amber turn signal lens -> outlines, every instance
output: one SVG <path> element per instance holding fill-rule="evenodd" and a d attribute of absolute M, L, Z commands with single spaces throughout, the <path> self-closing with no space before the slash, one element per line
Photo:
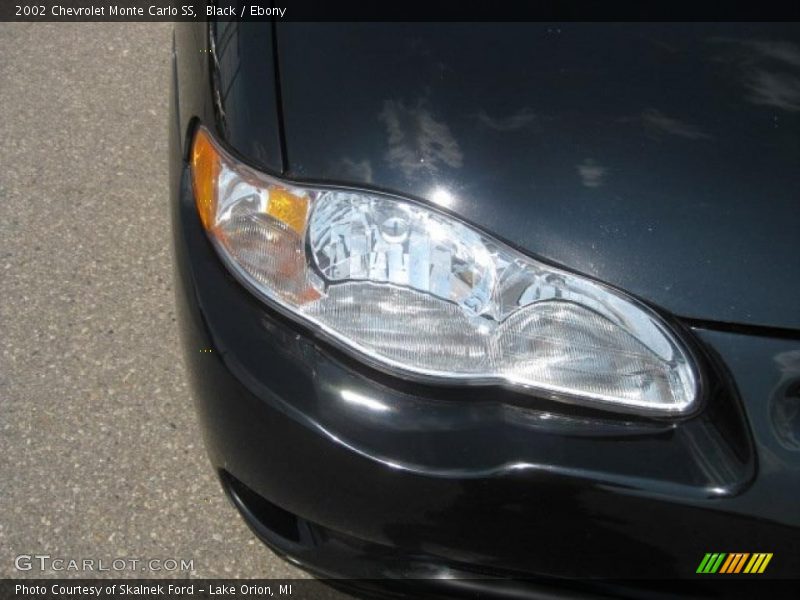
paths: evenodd
<path fill-rule="evenodd" d="M 197 208 L 203 226 L 207 231 L 213 226 L 216 207 L 216 188 L 221 166 L 221 159 L 219 155 L 205 130 L 201 129 L 195 134 L 191 155 L 192 184 Z"/>
<path fill-rule="evenodd" d="M 300 235 L 304 233 L 307 218 L 309 201 L 307 197 L 301 196 L 294 194 L 285 188 L 274 186 L 269 189 L 269 201 L 267 209 L 267 213 L 274 218 L 283 223 Z"/>

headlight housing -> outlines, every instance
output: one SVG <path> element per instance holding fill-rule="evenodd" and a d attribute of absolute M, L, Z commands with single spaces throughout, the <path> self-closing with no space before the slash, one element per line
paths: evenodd
<path fill-rule="evenodd" d="M 656 415 L 689 413 L 698 398 L 699 382 L 690 353 L 668 326 L 646 306 L 610 287 L 534 260 L 452 217 L 419 203 L 369 191 L 295 184 L 259 172 L 235 160 L 201 126 L 195 136 L 191 156 L 193 190 L 201 221 L 222 260 L 240 281 L 269 304 L 314 329 L 368 364 L 410 378 L 433 383 L 500 384 L 548 398 L 610 409 Z"/>

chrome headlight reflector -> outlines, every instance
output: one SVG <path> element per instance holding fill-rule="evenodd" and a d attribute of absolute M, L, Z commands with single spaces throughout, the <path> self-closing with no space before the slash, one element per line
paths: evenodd
<path fill-rule="evenodd" d="M 699 381 L 688 349 L 656 314 L 638 301 L 610 287 L 532 259 L 452 217 L 418 203 L 373 192 L 294 184 L 265 174 L 239 163 L 201 127 L 195 137 L 191 159 L 193 187 L 200 219 L 219 254 L 233 273 L 255 293 L 293 318 L 324 333 L 342 348 L 376 367 L 422 381 L 468 384 L 502 384 L 544 397 L 611 409 L 658 415 L 682 414 L 691 410 L 697 400 Z"/>

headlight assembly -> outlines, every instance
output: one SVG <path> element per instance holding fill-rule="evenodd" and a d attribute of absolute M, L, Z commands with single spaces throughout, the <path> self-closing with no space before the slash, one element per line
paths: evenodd
<path fill-rule="evenodd" d="M 201 127 L 195 136 L 191 157 L 193 188 L 200 219 L 221 258 L 238 279 L 269 304 L 319 332 L 368 364 L 410 378 L 434 383 L 501 384 L 547 398 L 624 411 L 666 415 L 686 413 L 695 405 L 699 381 L 689 352 L 661 319 L 641 303 L 607 286 L 532 259 L 452 217 L 415 202 L 372 192 L 317 186 L 302 186 L 261 173 L 236 161 Z"/>

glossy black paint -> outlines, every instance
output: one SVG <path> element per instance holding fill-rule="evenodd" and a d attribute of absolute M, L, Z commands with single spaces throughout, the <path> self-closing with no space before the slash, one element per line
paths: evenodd
<path fill-rule="evenodd" d="M 602 93 L 582 93 L 572 70 L 567 43 L 554 43 L 564 64 L 529 66 L 529 79 L 519 79 L 520 61 L 498 61 L 517 50 L 551 43 L 515 27 L 500 36 L 496 27 L 471 34 L 485 42 L 482 55 L 464 30 L 398 26 L 279 28 L 277 41 L 268 25 L 226 23 L 211 26 L 214 53 L 205 52 L 209 32 L 202 23 L 176 26 L 176 99 L 171 127 L 171 181 L 180 306 L 189 367 L 211 462 L 274 504 L 325 532 L 313 544 L 297 546 L 261 533 L 271 544 L 319 573 L 365 577 L 434 574 L 447 570 L 561 577 L 691 577 L 705 551 L 774 552 L 768 575 L 796 576 L 800 567 L 800 513 L 796 499 L 800 481 L 800 344 L 794 334 L 791 273 L 793 240 L 787 237 L 797 173 L 787 167 L 799 150 L 788 137 L 751 134 L 750 141 L 768 148 L 728 148 L 719 140 L 661 131 L 633 142 L 596 129 L 594 120 L 624 100 L 632 111 L 641 81 L 608 80 L 584 71 Z M 358 365 L 259 303 L 226 272 L 200 229 L 188 184 L 185 157 L 194 123 L 205 122 L 244 159 L 272 172 L 287 168 L 290 176 L 371 184 L 433 201 L 423 188 L 436 182 L 456 193 L 455 212 L 525 248 L 638 294 L 662 308 L 713 321 L 754 322 L 782 327 L 782 339 L 696 328 L 690 336 L 703 360 L 706 395 L 701 413 L 678 423 L 629 418 L 523 398 L 507 390 L 441 389 L 399 381 Z M 386 154 L 386 120 L 373 107 L 411 119 L 417 149 L 435 155 L 448 145 L 420 146 L 421 127 L 445 128 L 460 140 L 461 166 L 438 157 L 435 169 L 398 170 Z M 717 182 L 724 161 L 758 151 L 773 177 L 762 180 L 775 200 L 764 216 L 775 237 L 743 228 L 756 209 L 748 203 L 760 172 L 753 168 Z M 532 79 L 548 77 L 553 86 L 541 95 L 557 118 L 543 123 L 533 110 L 502 120 L 533 92 Z M 601 185 L 590 186 L 571 160 L 586 155 L 618 165 Z M 521 155 L 538 152 L 537 175 L 551 200 L 514 200 L 529 184 Z M 752 253 L 734 278 L 730 261 L 713 268 L 688 255 L 723 257 L 746 246 Z M 278 47 L 286 142 L 282 145 L 272 48 Z M 725 309 L 722 297 L 734 283 L 744 288 L 735 298 L 746 311 Z M 666 230 L 653 239 L 632 232 L 653 218 Z M 661 97 L 660 114 L 671 115 L 679 105 L 702 113 L 703 108 Z M 737 192 L 734 209 L 711 201 L 723 188 Z M 706 142 L 718 152 L 704 172 L 696 167 Z M 589 233 L 604 222 L 627 233 L 613 238 Z M 719 222 L 696 218 L 703 201 L 712 203 Z M 503 185 L 502 201 L 483 201 L 488 190 Z M 614 184 L 650 191 L 646 202 Z M 607 71 L 600 52 L 581 59 Z M 371 166 L 360 175 L 345 168 L 363 159 Z M 623 185 L 611 182 L 614 173 L 633 173 Z M 666 41 L 645 30 L 643 45 Z M 687 29 L 679 41 L 688 44 L 700 30 Z M 684 261 L 660 256 L 667 246 Z M 677 205 L 657 202 L 674 191 Z M 588 147 L 604 148 L 605 154 L 585 154 Z M 612 27 L 607 36 L 632 35 Z M 680 158 L 669 166 L 654 157 Z M 743 226 L 735 244 L 731 226 Z M 770 261 L 780 261 L 783 281 Z M 643 128 L 623 121 L 616 128 Z M 659 165 L 657 177 L 644 166 Z M 594 132 L 596 145 L 582 139 Z M 665 87 L 656 76 L 648 85 Z"/>
<path fill-rule="evenodd" d="M 532 253 L 605 281 L 686 318 L 800 329 L 800 277 L 800 245 L 797 234 L 800 211 L 800 27 L 796 24 L 687 24 L 679 25 L 607 24 L 322 24 L 280 23 L 277 33 L 286 137 L 288 174 L 295 178 L 360 183 L 446 204 L 461 216 Z M 258 162 L 251 133 L 270 114 L 233 112 L 227 122 L 234 146 Z M 255 105 L 274 93 L 266 71 L 262 87 L 249 97 Z"/>

